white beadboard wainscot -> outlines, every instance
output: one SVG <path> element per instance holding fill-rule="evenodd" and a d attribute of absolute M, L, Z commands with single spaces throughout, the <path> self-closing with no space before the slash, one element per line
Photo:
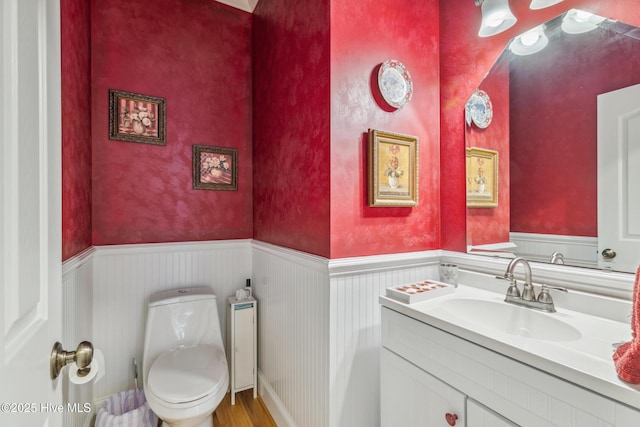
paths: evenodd
<path fill-rule="evenodd" d="M 378 299 L 379 295 L 384 295 L 387 287 L 430 279 L 439 279 L 438 267 L 441 251 L 431 251 L 330 260 L 329 264 L 331 297 L 330 308 L 330 399 L 331 417 L 329 426 L 354 427 L 380 426 L 380 360 L 381 338 L 381 309 Z"/>
<path fill-rule="evenodd" d="M 104 352 L 107 375 L 94 385 L 94 399 L 103 399 L 114 393 L 134 388 L 133 358 L 137 359 L 139 373 L 142 366 L 142 356 L 147 303 L 150 295 L 156 292 L 180 287 L 207 286 L 212 288 L 217 296 L 218 308 L 224 342 L 226 323 L 227 297 L 234 295 L 236 289 L 244 287 L 246 279 L 252 277 L 251 240 L 227 240 L 211 242 L 144 244 L 95 247 L 94 261 L 93 309 L 93 344 Z M 141 375 L 138 380 L 138 386 L 142 387 Z"/>
<path fill-rule="evenodd" d="M 367 427 L 379 425 L 379 384 L 380 308 L 377 297 L 384 293 L 386 287 L 419 280 L 438 277 L 438 263 L 440 251 L 374 256 L 332 260 L 260 242 L 253 242 L 254 280 L 255 294 L 260 303 L 258 318 L 260 393 L 279 426 L 332 426 Z"/>
<path fill-rule="evenodd" d="M 327 426 L 329 418 L 329 277 L 327 267 L 327 259 L 265 243 L 253 242 L 254 293 L 259 302 L 258 315 L 258 362 L 260 378 L 259 385 L 262 398 L 279 427 L 308 426 Z"/>
<path fill-rule="evenodd" d="M 63 327 L 61 341 L 65 350 L 73 352 L 81 341 L 92 341 L 93 337 L 93 261 L 94 249 L 90 248 L 62 263 L 62 303 Z M 62 371 L 63 391 L 63 404 L 74 403 L 81 405 L 93 402 L 93 384 L 74 385 L 69 382 L 68 367 Z M 63 425 L 67 427 L 84 427 L 88 422 L 92 414 L 81 411 L 63 411 Z M 92 408 L 95 412 L 98 408 Z"/>
<path fill-rule="evenodd" d="M 107 375 L 92 387 L 65 386 L 65 402 L 97 402 L 114 393 L 134 387 L 132 360 L 135 356 L 141 366 L 147 298 L 154 292 L 178 287 L 203 285 L 212 287 L 217 294 L 222 331 L 226 331 L 226 299 L 252 277 L 254 294 L 260 302 L 258 313 L 258 361 L 260 394 L 279 426 L 332 426 L 367 427 L 379 425 L 379 395 L 380 307 L 377 296 L 384 294 L 386 287 L 427 279 L 438 279 L 438 261 L 452 262 L 467 270 L 488 273 L 492 276 L 504 273 L 508 260 L 438 250 L 422 252 L 330 260 L 286 248 L 251 240 L 106 246 L 91 248 L 63 264 L 64 330 L 62 340 L 65 349 L 73 349 L 81 340 L 88 339 L 104 352 Z M 537 263 L 533 268 L 536 279 L 580 292 L 592 292 L 630 300 L 633 275 L 599 272 L 592 270 Z M 68 414 L 65 426 L 82 427 L 86 414 Z"/>

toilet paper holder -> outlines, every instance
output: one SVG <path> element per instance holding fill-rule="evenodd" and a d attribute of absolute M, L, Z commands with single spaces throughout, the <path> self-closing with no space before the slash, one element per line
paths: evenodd
<path fill-rule="evenodd" d="M 50 375 L 52 380 L 55 380 L 64 366 L 69 363 L 75 362 L 78 367 L 78 376 L 86 376 L 90 371 L 90 365 L 92 361 L 94 349 L 92 343 L 88 341 L 82 341 L 78 346 L 76 350 L 68 352 L 64 350 L 60 342 L 56 342 L 53 347 L 50 358 Z"/>

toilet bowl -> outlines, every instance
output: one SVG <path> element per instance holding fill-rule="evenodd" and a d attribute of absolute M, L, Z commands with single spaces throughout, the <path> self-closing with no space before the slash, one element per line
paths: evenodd
<path fill-rule="evenodd" d="M 216 297 L 210 288 L 186 288 L 157 293 L 151 296 L 148 306 L 143 357 L 143 384 L 145 395 L 151 409 L 164 422 L 163 426 L 176 427 L 210 427 L 212 423 L 212 414 L 227 392 L 229 381 L 228 367 L 222 339 Z"/>

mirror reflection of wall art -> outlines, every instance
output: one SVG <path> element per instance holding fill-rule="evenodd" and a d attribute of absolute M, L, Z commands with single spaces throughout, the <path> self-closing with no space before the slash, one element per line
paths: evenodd
<path fill-rule="evenodd" d="M 466 148 L 466 176 L 467 180 L 466 187 L 466 193 L 467 207 L 489 208 L 498 206 L 498 151 L 478 148 Z"/>
<path fill-rule="evenodd" d="M 237 191 L 238 171 L 237 149 L 226 148 L 198 145 L 193 145 L 193 189 L 224 190 Z"/>
<path fill-rule="evenodd" d="M 160 145 L 166 145 L 166 102 L 164 98 L 155 97 L 110 89 L 109 94 L 109 139 L 114 140 Z"/>
<path fill-rule="evenodd" d="M 417 137 L 370 129 L 368 133 L 368 206 L 382 206 L 410 207 L 418 205 L 418 141 Z"/>
<path fill-rule="evenodd" d="M 479 129 L 484 129 L 488 127 L 492 120 L 493 114 L 493 109 L 491 101 L 488 95 L 484 90 L 476 89 L 465 105 L 465 121 L 469 127 L 473 122 Z"/>

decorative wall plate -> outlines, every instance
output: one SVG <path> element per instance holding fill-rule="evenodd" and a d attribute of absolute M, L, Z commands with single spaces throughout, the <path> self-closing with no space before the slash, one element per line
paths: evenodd
<path fill-rule="evenodd" d="M 384 62 L 381 67 L 378 74 L 378 82 L 379 88 L 384 99 L 390 106 L 397 108 L 401 108 L 410 101 L 413 91 L 413 86 L 411 77 L 408 71 L 399 60 L 391 59 Z"/>
<path fill-rule="evenodd" d="M 492 120 L 493 112 L 491 101 L 487 93 L 482 90 L 477 89 L 466 103 L 465 110 L 465 118 L 467 125 L 471 125 L 471 121 L 478 127 L 482 129 L 488 127 Z"/>

